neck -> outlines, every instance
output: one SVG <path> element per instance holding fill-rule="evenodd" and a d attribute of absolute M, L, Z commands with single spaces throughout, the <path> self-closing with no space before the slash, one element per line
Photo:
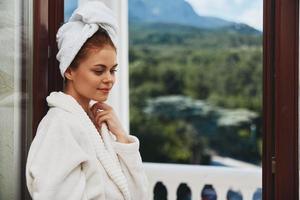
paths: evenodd
<path fill-rule="evenodd" d="M 79 94 L 74 88 L 75 87 L 72 87 L 68 84 L 67 84 L 63 91 L 65 93 L 72 96 L 81 106 L 85 111 L 86 112 L 88 113 L 89 109 L 89 107 L 90 99 L 87 98 Z"/>

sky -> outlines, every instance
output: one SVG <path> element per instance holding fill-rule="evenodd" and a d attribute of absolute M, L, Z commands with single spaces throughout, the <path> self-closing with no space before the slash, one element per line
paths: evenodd
<path fill-rule="evenodd" d="M 78 5 L 78 1 L 76 0 L 64 0 L 64 21 L 66 22 L 69 18 L 74 10 L 76 9 Z"/>
<path fill-rule="evenodd" d="M 261 31 L 262 31 L 263 17 L 263 0 L 185 0 L 190 4 L 199 15 L 204 16 L 209 16 L 218 17 L 226 20 L 245 23 Z M 65 17 L 65 22 L 71 13 L 77 6 L 77 0 L 64 0 L 66 5 L 65 10 L 67 14 Z"/>
<path fill-rule="evenodd" d="M 263 0 L 184 0 L 189 2 L 194 9 L 199 15 L 204 16 L 209 16 L 218 17 L 227 20 L 237 22 L 241 22 L 249 25 L 257 29 L 262 31 L 263 19 Z"/>

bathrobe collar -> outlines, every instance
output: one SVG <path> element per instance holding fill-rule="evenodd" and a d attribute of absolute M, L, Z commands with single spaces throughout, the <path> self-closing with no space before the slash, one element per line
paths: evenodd
<path fill-rule="evenodd" d="M 80 122 L 84 123 L 84 126 L 89 130 L 89 134 L 88 138 L 93 145 L 98 159 L 101 163 L 107 173 L 112 180 L 118 187 L 123 195 L 125 200 L 130 200 L 130 194 L 127 181 L 121 169 L 121 167 L 116 154 L 112 146 L 111 141 L 112 143 L 112 138 L 107 127 L 104 122 L 99 133 L 87 114 L 81 106 L 72 96 L 60 91 L 61 92 L 52 92 L 46 99 L 49 107 L 57 107 L 67 111 L 73 113 L 81 119 Z"/>

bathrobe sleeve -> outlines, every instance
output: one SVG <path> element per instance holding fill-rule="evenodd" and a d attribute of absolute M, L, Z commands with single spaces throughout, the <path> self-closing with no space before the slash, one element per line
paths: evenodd
<path fill-rule="evenodd" d="M 61 120 L 60 122 L 52 123 L 49 126 L 40 128 L 34 141 L 31 146 L 26 167 L 26 173 L 27 185 L 30 193 L 33 200 L 86 200 L 87 198 L 85 193 L 86 179 L 85 175 L 81 169 L 82 165 L 81 164 L 87 161 L 87 155 L 81 148 L 73 136 L 69 127 L 65 125 Z"/>
<path fill-rule="evenodd" d="M 113 142 L 113 146 L 118 156 L 123 171 L 127 179 L 129 187 L 131 194 L 132 200 L 148 200 L 149 198 L 149 184 L 148 179 L 146 175 L 145 170 L 143 166 L 142 159 L 139 150 L 139 141 L 137 137 L 132 135 L 128 135 L 128 139 L 129 139 L 131 143 L 124 143 L 116 142 L 118 141 Z"/>

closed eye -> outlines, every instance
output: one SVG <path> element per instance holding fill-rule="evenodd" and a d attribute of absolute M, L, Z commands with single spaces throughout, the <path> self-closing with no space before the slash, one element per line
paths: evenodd
<path fill-rule="evenodd" d="M 104 73 L 104 70 L 99 71 L 101 70 L 94 70 L 94 72 L 95 74 L 100 75 Z"/>
<path fill-rule="evenodd" d="M 111 69 L 111 73 L 113 73 L 117 72 L 117 69 L 113 69 L 112 71 Z"/>

